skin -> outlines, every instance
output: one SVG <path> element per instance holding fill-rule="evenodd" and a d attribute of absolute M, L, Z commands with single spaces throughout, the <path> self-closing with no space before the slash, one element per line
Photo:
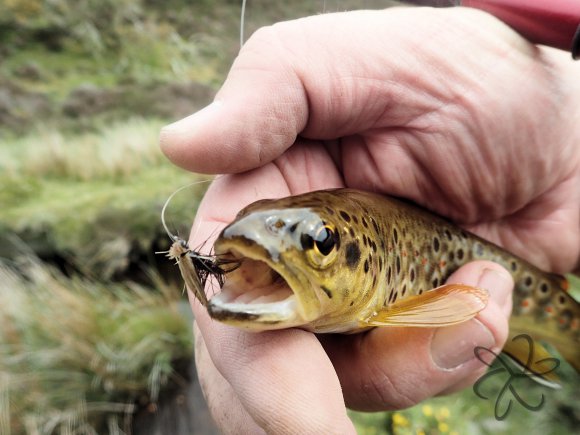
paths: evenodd
<path fill-rule="evenodd" d="M 568 53 L 533 46 L 491 16 L 470 9 L 402 9 L 334 14 L 277 24 L 257 31 L 243 47 L 213 105 L 164 129 L 161 134 L 162 151 L 177 165 L 196 172 L 235 174 L 220 177 L 211 185 L 198 212 L 190 242 L 193 247 L 212 240 L 241 207 L 260 198 L 284 196 L 317 189 L 346 186 L 406 197 L 515 253 L 544 269 L 560 273 L 578 268 L 580 261 L 580 105 L 580 63 L 573 63 Z M 205 310 L 192 299 L 196 320 L 196 357 L 201 382 L 213 416 L 224 433 L 354 433 L 344 406 L 367 410 L 409 407 L 429 397 L 469 387 L 486 368 L 473 357 L 453 369 L 441 369 L 436 355 L 440 330 L 380 328 L 358 335 L 317 337 L 300 329 L 252 334 L 210 320 Z M 506 340 L 513 282 L 505 270 L 493 263 L 474 262 L 458 270 L 448 281 L 482 286 L 490 290 L 491 300 L 475 321 L 492 335 L 492 349 L 500 349 Z M 448 352 L 473 349 L 474 343 L 461 339 L 474 324 L 463 324 L 445 332 L 459 340 L 447 344 Z"/>

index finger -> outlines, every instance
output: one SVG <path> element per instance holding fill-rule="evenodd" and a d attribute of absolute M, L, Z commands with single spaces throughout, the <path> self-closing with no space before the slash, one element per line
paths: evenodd
<path fill-rule="evenodd" d="M 314 335 L 303 330 L 287 330 L 259 333 L 251 333 L 215 322 L 208 315 L 206 310 L 190 296 L 194 313 L 212 362 L 233 389 L 241 404 L 248 412 L 254 421 L 268 432 L 277 433 L 353 433 L 354 429 L 347 415 L 339 381 L 331 362 Z M 221 177 L 214 182 L 208 191 L 200 207 L 190 242 L 193 247 L 205 242 L 212 243 L 222 227 L 231 221 L 240 208 L 258 198 L 283 196 L 289 194 L 289 188 L 280 171 L 273 165 L 267 165 L 257 170 L 242 175 Z M 212 234 L 209 240 L 204 240 L 208 234 Z M 230 425 L 235 426 L 238 422 L 232 421 Z"/>

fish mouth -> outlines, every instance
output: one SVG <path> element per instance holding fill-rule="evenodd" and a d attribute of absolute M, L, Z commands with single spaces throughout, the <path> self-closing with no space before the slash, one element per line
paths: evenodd
<path fill-rule="evenodd" d="M 304 280 L 284 266 L 283 262 L 270 260 L 268 254 L 265 249 L 253 242 L 243 238 L 236 237 L 228 240 L 223 239 L 215 244 L 215 250 L 220 259 L 239 264 L 235 269 L 225 274 L 225 280 L 220 292 L 210 299 L 207 308 L 211 317 L 224 323 L 253 330 L 264 330 L 279 329 L 304 325 L 308 320 L 296 289 L 301 288 Z"/>

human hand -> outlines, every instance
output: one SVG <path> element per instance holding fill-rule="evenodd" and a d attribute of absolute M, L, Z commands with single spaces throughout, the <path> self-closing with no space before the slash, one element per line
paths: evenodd
<path fill-rule="evenodd" d="M 221 177 L 213 183 L 199 209 L 191 242 L 192 247 L 214 236 L 245 205 L 263 197 L 278 197 L 318 189 L 346 186 L 406 197 L 503 246 L 547 270 L 566 271 L 579 264 L 580 156 L 577 127 L 580 116 L 574 97 L 580 96 L 580 67 L 569 61 L 567 54 L 532 46 L 493 18 L 472 10 L 393 9 L 382 11 L 336 14 L 283 23 L 261 30 L 246 43 L 212 106 L 163 130 L 161 138 L 164 151 L 176 164 L 198 172 L 240 174 Z M 253 334 L 213 322 L 198 304 L 192 303 L 199 329 L 196 335 L 196 355 L 201 382 L 214 417 L 225 432 L 346 433 L 353 431 L 343 405 L 370 410 L 407 407 L 428 397 L 469 386 L 486 368 L 472 357 L 475 344 L 499 350 L 504 344 L 511 305 L 511 279 L 503 269 L 491 263 L 475 262 L 462 268 L 449 280 L 488 288 L 493 298 L 475 321 L 440 330 L 378 328 L 360 335 L 319 337 L 299 329 Z"/>

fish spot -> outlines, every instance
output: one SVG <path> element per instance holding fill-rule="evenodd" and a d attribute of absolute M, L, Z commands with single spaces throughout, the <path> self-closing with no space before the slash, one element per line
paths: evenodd
<path fill-rule="evenodd" d="M 365 217 L 363 216 L 361 220 L 362 220 L 362 223 L 364 227 L 368 229 L 368 223 Z"/>
<path fill-rule="evenodd" d="M 448 255 L 448 258 L 450 262 L 453 262 L 455 259 L 455 255 L 453 251 L 450 251 Z"/>
<path fill-rule="evenodd" d="M 289 227 L 288 230 L 290 233 L 294 233 L 296 230 L 298 226 L 298 223 L 295 223 Z"/>
<path fill-rule="evenodd" d="M 382 256 L 379 256 L 379 272 L 382 272 L 383 267 L 384 263 L 383 258 Z"/>
<path fill-rule="evenodd" d="M 540 291 L 543 293 L 547 293 L 549 289 L 547 284 L 546 283 L 542 283 L 540 286 Z M 528 285 L 528 283 L 526 278 L 526 285 L 529 286 L 531 285 L 531 281 Z"/>
<path fill-rule="evenodd" d="M 340 216 L 341 216 L 344 221 L 349 222 L 351 221 L 351 218 L 349 214 L 344 211 L 340 210 L 342 211 L 339 211 Z"/>
<path fill-rule="evenodd" d="M 321 289 L 324 291 L 328 298 L 332 298 L 332 292 L 325 286 L 321 286 Z"/>
<path fill-rule="evenodd" d="M 413 268 L 411 268 L 410 273 L 410 281 L 413 282 L 414 282 L 415 278 L 415 269 Z"/>
<path fill-rule="evenodd" d="M 399 238 L 398 236 L 398 232 L 396 228 L 393 228 L 393 240 L 395 245 L 399 244 L 398 243 Z"/>
<path fill-rule="evenodd" d="M 376 253 L 377 251 L 377 247 L 376 243 L 372 240 L 370 240 L 370 244 L 373 251 L 374 252 Z"/>
<path fill-rule="evenodd" d="M 461 249 L 458 249 L 456 255 L 457 255 L 457 259 L 461 261 L 462 260 L 464 259 L 464 253 L 463 249 L 459 248 Z"/>
<path fill-rule="evenodd" d="M 436 237 L 434 237 L 433 240 L 433 245 L 432 245 L 435 252 L 438 252 L 440 248 L 440 242 L 438 238 Z"/>
<path fill-rule="evenodd" d="M 450 241 L 452 240 L 452 235 L 450 231 L 449 230 L 445 230 L 444 233 L 447 239 Z"/>
<path fill-rule="evenodd" d="M 435 288 L 439 287 L 439 278 L 434 278 L 432 282 L 432 284 L 433 288 Z"/>
<path fill-rule="evenodd" d="M 354 223 L 358 225 L 358 218 L 354 215 L 352 215 L 352 219 Z"/>
<path fill-rule="evenodd" d="M 475 255 L 480 257 L 483 256 L 484 252 L 484 248 L 482 244 L 480 243 L 476 243 L 474 247 L 474 253 Z"/>
<path fill-rule="evenodd" d="M 349 306 L 353 306 L 354 305 L 354 301 L 351 301 L 349 305 Z"/>
<path fill-rule="evenodd" d="M 527 276 L 525 279 L 524 283 L 527 287 L 531 287 L 533 282 L 533 280 L 531 276 Z M 543 287 L 541 285 L 540 290 L 543 294 L 544 293 L 548 291 L 548 287 L 547 286 Z"/>
<path fill-rule="evenodd" d="M 399 256 L 397 256 L 396 261 L 396 268 L 397 274 L 400 274 L 401 270 L 401 261 Z"/>
<path fill-rule="evenodd" d="M 373 275 L 372 287 L 375 288 L 376 286 L 377 280 L 377 276 L 375 275 Z"/>
<path fill-rule="evenodd" d="M 393 304 L 397 299 L 398 295 L 399 294 L 395 291 L 393 295 L 392 302 Z"/>
<path fill-rule="evenodd" d="M 559 304 L 564 305 L 566 303 L 566 299 L 565 299 L 564 295 L 560 295 L 558 299 Z"/>
<path fill-rule="evenodd" d="M 369 269 L 369 263 L 367 259 L 365 259 L 364 266 L 364 272 L 367 273 L 368 273 Z"/>
<path fill-rule="evenodd" d="M 374 228 L 376 233 L 378 234 L 379 232 L 379 228 L 377 223 L 375 219 L 371 217 L 371 219 L 370 219 L 372 224 Z"/>
<path fill-rule="evenodd" d="M 389 265 L 387 272 L 387 283 L 389 284 L 391 283 L 392 273 L 392 267 Z"/>
<path fill-rule="evenodd" d="M 512 260 L 510 263 L 510 267 L 513 272 L 517 271 L 518 266 L 516 262 L 517 261 Z"/>
<path fill-rule="evenodd" d="M 366 247 L 368 244 L 367 236 L 363 234 L 363 243 Z"/>
<path fill-rule="evenodd" d="M 349 227 L 349 233 L 352 238 L 355 238 L 355 233 L 353 228 L 351 227 Z"/>
<path fill-rule="evenodd" d="M 407 288 L 406 284 L 404 284 L 401 292 L 402 296 L 405 296 Z"/>
<path fill-rule="evenodd" d="M 327 207 L 325 208 L 327 212 L 331 215 L 335 215 L 333 214 L 335 213 L 333 209 L 329 207 Z"/>
<path fill-rule="evenodd" d="M 418 292 L 419 296 L 420 295 L 422 294 L 424 290 L 421 288 L 420 288 Z"/>
<path fill-rule="evenodd" d="M 347 265 L 351 268 L 355 268 L 360 260 L 361 252 L 357 242 L 353 241 L 347 244 L 346 249 L 346 261 Z"/>

